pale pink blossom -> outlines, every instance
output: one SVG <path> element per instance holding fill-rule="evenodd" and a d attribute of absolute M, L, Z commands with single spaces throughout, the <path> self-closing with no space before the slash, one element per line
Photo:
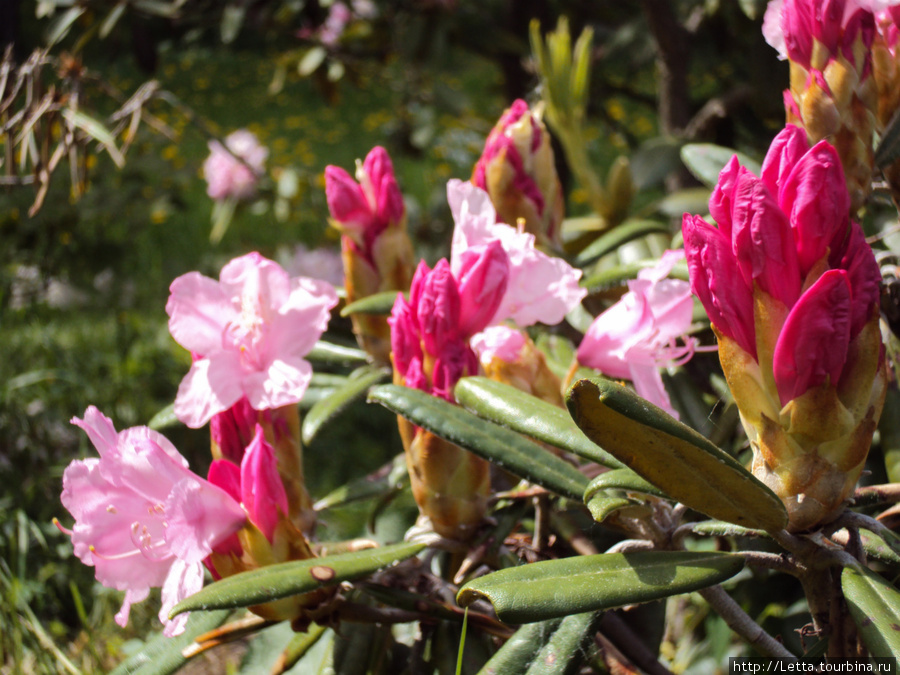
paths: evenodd
<path fill-rule="evenodd" d="M 515 363 L 519 358 L 522 349 L 528 338 L 523 332 L 514 328 L 502 324 L 495 326 L 490 326 L 483 331 L 473 336 L 470 343 L 482 364 L 487 366 L 496 358 L 509 363 Z"/>
<path fill-rule="evenodd" d="M 252 132 L 243 129 L 234 132 L 225 138 L 225 148 L 217 141 L 209 141 L 210 154 L 203 166 L 204 176 L 208 184 L 207 193 L 212 199 L 221 200 L 228 198 L 247 199 L 254 195 L 259 178 L 264 172 L 264 167 L 269 151 L 262 146 Z M 241 158 L 243 162 L 239 161 L 234 155 Z"/>
<path fill-rule="evenodd" d="M 666 278 L 676 262 L 684 259 L 684 251 L 667 251 L 655 266 L 639 272 L 638 279 L 629 282 L 629 291 L 615 304 L 597 317 L 588 330 L 577 352 L 577 361 L 583 365 L 594 368 L 611 377 L 632 380 L 639 395 L 678 418 L 662 383 L 660 368 L 682 363 L 691 357 L 696 348 L 695 338 L 686 337 L 692 318 L 692 298 L 690 284 L 682 280 Z M 680 337 L 684 344 L 675 344 Z"/>
<path fill-rule="evenodd" d="M 86 411 L 83 419 L 73 418 L 72 422 L 86 432 L 101 457 L 72 461 L 63 475 L 62 503 L 75 519 L 72 531 L 62 530 L 71 536 L 75 554 L 82 562 L 95 567 L 97 580 L 104 585 L 125 592 L 124 603 L 115 618 L 120 627 L 126 625 L 131 605 L 146 598 L 151 587 L 162 587 L 162 606 L 158 617 L 166 624 L 165 635 L 172 636 L 183 632 L 187 616 L 183 614 L 170 621 L 167 615 L 177 603 L 201 589 L 203 581 L 203 559 L 244 525 L 246 517 L 239 503 L 219 488 L 191 472 L 186 461 L 165 437 L 146 427 L 136 427 L 117 433 L 111 421 L 91 405 Z"/>
<path fill-rule="evenodd" d="M 231 261 L 221 270 L 219 282 L 193 271 L 172 282 L 166 310 L 169 316 L 169 329 L 175 340 L 196 355 L 192 367 L 180 385 L 175 403 L 175 415 L 191 428 L 201 427 L 214 415 L 229 408 L 245 396 L 254 410 L 266 410 L 296 403 L 301 400 L 312 375 L 312 368 L 304 358 L 327 327 L 331 309 L 338 301 L 333 287 L 326 282 L 302 277 L 291 277 L 276 263 L 254 252 Z"/>
<path fill-rule="evenodd" d="M 508 319 L 523 327 L 540 322 L 549 325 L 558 324 L 587 294 L 579 285 L 581 271 L 572 267 L 560 258 L 547 255 L 536 248 L 534 235 L 523 232 L 506 224 L 496 222 L 496 212 L 487 193 L 471 183 L 453 179 L 448 182 L 447 195 L 455 223 L 452 244 L 450 264 L 455 276 L 462 268 L 468 251 L 479 251 L 492 242 L 499 241 L 509 258 L 509 277 L 506 293 L 489 324 L 498 324 Z"/>

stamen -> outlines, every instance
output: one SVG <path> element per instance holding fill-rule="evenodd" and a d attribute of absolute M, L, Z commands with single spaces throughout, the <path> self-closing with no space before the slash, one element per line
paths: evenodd
<path fill-rule="evenodd" d="M 73 531 L 62 526 L 59 520 L 55 516 L 52 520 L 53 525 L 55 525 L 60 531 L 68 536 L 73 536 Z"/>
<path fill-rule="evenodd" d="M 115 514 L 118 512 L 117 511 L 114 505 L 111 504 L 107 506 L 106 511 L 106 512 L 111 514 Z"/>

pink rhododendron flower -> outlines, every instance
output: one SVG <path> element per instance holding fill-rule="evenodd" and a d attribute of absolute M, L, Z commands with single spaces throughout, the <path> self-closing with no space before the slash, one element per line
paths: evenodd
<path fill-rule="evenodd" d="M 489 324 L 497 324 L 508 319 L 523 327 L 540 322 L 550 325 L 558 323 L 582 300 L 586 293 L 578 284 L 582 271 L 573 268 L 560 258 L 547 255 L 535 248 L 535 237 L 503 223 L 496 223 L 496 212 L 487 193 L 470 183 L 454 179 L 448 182 L 447 193 L 455 224 L 452 244 L 450 265 L 454 275 L 459 275 L 472 251 L 479 252 L 493 242 L 499 242 L 509 258 L 509 278 L 506 292 L 494 316 L 489 319 Z"/>
<path fill-rule="evenodd" d="M 207 192 L 211 199 L 222 200 L 230 197 L 236 199 L 247 199 L 253 196 L 260 176 L 263 175 L 265 162 L 268 156 L 268 150 L 261 145 L 253 133 L 243 129 L 234 132 L 225 138 L 225 143 L 231 154 L 217 141 L 209 141 L 210 154 L 203 166 L 204 176 L 208 184 Z M 240 162 L 233 155 L 242 158 L 245 163 Z"/>
<path fill-rule="evenodd" d="M 303 396 L 312 375 L 312 368 L 304 358 L 327 327 L 331 308 L 338 302 L 333 286 L 325 282 L 302 277 L 291 277 L 279 266 L 256 252 L 232 260 L 222 269 L 219 282 L 192 271 L 172 282 L 167 308 L 170 331 L 176 341 L 196 355 L 193 365 L 179 387 L 175 405 L 176 417 L 194 429 L 206 423 L 212 416 L 229 408 L 245 396 L 254 410 L 264 410 L 297 403 Z"/>
<path fill-rule="evenodd" d="M 661 378 L 660 367 L 678 365 L 691 357 L 696 349 L 696 340 L 685 336 L 691 324 L 692 300 L 690 284 L 684 281 L 666 278 L 675 263 L 684 258 L 684 251 L 667 251 L 654 267 L 640 271 L 637 279 L 628 283 L 629 291 L 615 304 L 597 317 L 588 330 L 577 352 L 578 362 L 612 377 L 632 380 L 639 395 L 678 418 L 678 414 L 672 407 Z M 678 346 L 674 341 L 681 337 L 685 344 Z"/>
<path fill-rule="evenodd" d="M 95 567 L 97 580 L 105 586 L 125 591 L 125 600 L 115 619 L 120 626 L 126 626 L 131 605 L 146 598 L 151 587 L 162 587 L 162 605 L 158 618 L 166 624 L 165 635 L 172 636 L 182 632 L 188 616 L 183 614 L 170 621 L 167 614 L 176 604 L 203 587 L 203 560 L 219 545 L 243 526 L 246 516 L 239 504 L 224 491 L 191 472 L 186 461 L 166 438 L 147 427 L 136 427 L 117 433 L 111 421 L 91 405 L 86 411 L 83 419 L 73 418 L 72 422 L 87 433 L 101 457 L 73 461 L 64 472 L 61 502 L 76 520 L 70 534 L 76 556 L 86 564 Z"/>

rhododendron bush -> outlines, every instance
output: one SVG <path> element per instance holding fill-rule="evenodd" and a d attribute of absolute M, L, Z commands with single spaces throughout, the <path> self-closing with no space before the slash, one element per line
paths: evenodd
<path fill-rule="evenodd" d="M 299 200 L 326 228 L 319 250 L 302 245 L 293 258 L 262 247 L 208 258 L 203 268 L 174 275 L 158 312 L 184 368 L 154 419 L 120 431 L 89 397 L 70 415 L 94 449 L 64 469 L 55 532 L 117 602 L 115 624 L 126 631 L 147 605 L 161 637 L 134 649 L 121 672 L 172 672 L 202 653 L 246 648 L 259 654 L 240 671 L 360 673 L 622 673 L 731 672 L 729 660 L 759 657 L 855 664 L 900 657 L 900 513 L 897 260 L 889 246 L 897 221 L 900 132 L 896 2 L 849 0 L 771 0 L 764 12 L 743 8 L 770 60 L 786 60 L 774 101 L 779 123 L 751 123 L 729 138 L 740 150 L 708 142 L 703 127 L 731 114 L 727 95 L 680 122 L 665 28 L 675 3 L 643 3 L 659 54 L 659 140 L 602 164 L 592 149 L 591 115 L 602 108 L 609 122 L 631 114 L 604 103 L 591 75 L 613 45 L 594 39 L 592 27 L 530 23 L 530 94 L 492 111 L 463 170 L 428 174 L 434 216 L 412 196 L 402 143 L 354 147 L 356 166 L 327 158 Z M 289 175 L 249 117 L 245 127 L 208 141 L 209 157 L 198 167 L 215 221 L 209 246 L 242 239 L 227 224 L 245 211 L 277 214 Z M 376 40 L 379 20 L 399 20 L 383 3 L 320 3 L 318 21 L 293 31 L 309 45 L 296 68 L 334 84 Z M 420 8 L 426 17 L 465 15 L 464 3 L 428 2 Z M 202 437 L 204 457 L 187 461 L 175 442 Z M 345 485 L 324 491 L 322 467 L 335 463 Z M 392 458 L 372 472 L 367 454 L 383 442 Z M 692 18 L 668 38 L 687 40 Z"/>

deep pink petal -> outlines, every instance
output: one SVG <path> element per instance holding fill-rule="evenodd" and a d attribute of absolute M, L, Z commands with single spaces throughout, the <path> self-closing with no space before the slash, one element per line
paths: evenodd
<path fill-rule="evenodd" d="M 416 294 L 415 312 L 422 335 L 424 349 L 430 354 L 439 354 L 446 342 L 460 339 L 460 314 L 461 304 L 457 281 L 451 272 L 449 264 L 445 259 L 441 259 L 430 273 L 422 279 L 420 286 L 411 290 L 411 297 Z"/>
<path fill-rule="evenodd" d="M 840 268 L 846 270 L 852 291 L 852 310 L 850 332 L 850 340 L 856 337 L 880 306 L 881 284 L 882 280 L 880 268 L 859 224 L 852 222 L 846 252 L 840 262 Z"/>
<path fill-rule="evenodd" d="M 413 317 L 410 303 L 406 301 L 402 294 L 398 292 L 388 323 L 391 329 L 392 363 L 401 376 L 405 376 L 412 360 L 417 358 L 421 362 L 422 355 L 421 338 L 418 326 Z"/>
<path fill-rule="evenodd" d="M 806 133 L 802 128 L 789 123 L 782 131 L 777 134 L 770 145 L 762 165 L 760 177 L 771 193 L 781 204 L 781 191 L 794 167 L 809 149 L 809 145 Z"/>
<path fill-rule="evenodd" d="M 840 159 L 835 149 L 825 141 L 821 141 L 812 148 L 794 167 L 783 186 L 781 194 L 781 207 L 788 216 L 794 233 L 801 274 L 805 276 L 816 263 L 825 256 L 832 241 L 843 238 L 849 224 L 850 200 Z"/>
<path fill-rule="evenodd" d="M 737 342 L 742 349 L 755 358 L 756 354 L 752 292 L 743 279 L 732 251 L 732 244 L 718 230 L 699 217 L 685 214 L 682 226 L 686 257 L 689 270 L 692 290 L 702 303 L 711 321 L 723 334 Z"/>
<path fill-rule="evenodd" d="M 277 461 L 271 446 L 265 440 L 262 427 L 257 425 L 254 439 L 248 447 L 241 465 L 241 500 L 252 522 L 266 537 L 271 543 L 275 528 L 281 518 L 288 513 L 288 501 L 285 489 L 277 468 Z"/>
<path fill-rule="evenodd" d="M 797 299 L 802 281 L 800 274 L 793 234 L 786 218 L 772 195 L 761 180 L 746 171 L 739 179 L 735 188 L 732 241 L 734 250 L 745 284 L 750 288 L 755 281 L 766 292 L 790 307 Z"/>
<path fill-rule="evenodd" d="M 774 351 L 773 368 L 776 385 L 782 405 L 811 389 L 828 381 L 837 384 L 847 357 L 850 338 L 851 308 L 852 293 L 847 273 L 842 270 L 828 270 L 802 295 L 787 317 Z"/>
<path fill-rule="evenodd" d="M 345 229 L 355 231 L 363 231 L 372 220 L 372 211 L 364 192 L 358 183 L 342 168 L 330 165 L 325 168 L 325 193 L 331 217 Z"/>
<path fill-rule="evenodd" d="M 484 248 L 467 250 L 462 256 L 460 270 L 457 276 L 460 302 L 458 331 L 465 339 L 484 329 L 494 318 L 506 292 L 510 272 L 509 259 L 500 241 L 493 241 Z"/>
<path fill-rule="evenodd" d="M 721 232 L 730 239 L 732 230 L 732 213 L 734 206 L 734 191 L 740 174 L 747 171 L 740 165 L 737 155 L 733 156 L 719 174 L 718 180 L 709 199 L 709 212 Z"/>

